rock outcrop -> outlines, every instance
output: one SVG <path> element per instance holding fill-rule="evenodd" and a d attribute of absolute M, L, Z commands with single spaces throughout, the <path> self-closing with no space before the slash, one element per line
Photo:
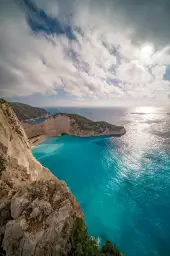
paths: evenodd
<path fill-rule="evenodd" d="M 0 100 L 0 255 L 15 256 L 23 255 L 21 256 L 34 255 L 38 256 L 57 255 L 68 255 L 69 248 L 69 237 L 76 218 L 83 218 L 81 210 L 78 203 L 68 189 L 65 183 L 54 177 L 50 171 L 42 166 L 32 155 L 27 137 L 18 119 L 12 109 L 11 105 L 4 100 Z"/>
<path fill-rule="evenodd" d="M 60 113 L 55 115 L 54 115 L 43 122 L 38 124 L 34 124 L 22 123 L 23 126 L 28 137 L 33 143 L 38 141 L 39 143 L 39 137 L 44 138 L 52 136 L 58 136 L 64 133 L 68 134 L 69 135 L 85 137 L 92 136 L 102 136 L 106 135 L 111 136 L 121 136 L 125 134 L 126 132 L 124 127 L 120 126 L 116 126 L 103 121 L 97 122 L 92 121 L 82 116 L 75 114 L 66 114 Z"/>

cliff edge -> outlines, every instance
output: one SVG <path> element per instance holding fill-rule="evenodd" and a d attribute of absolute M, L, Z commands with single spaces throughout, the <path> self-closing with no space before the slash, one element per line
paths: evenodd
<path fill-rule="evenodd" d="M 82 218 L 82 213 L 80 208 L 74 197 L 70 192 L 64 182 L 60 181 L 52 175 L 50 171 L 42 166 L 32 155 L 29 143 L 24 130 L 20 124 L 18 119 L 12 109 L 11 105 L 4 100 L 0 100 L 0 255 L 21 255 L 25 256 L 30 255 L 68 255 L 70 234 L 73 227 L 74 223 L 77 218 Z"/>
<path fill-rule="evenodd" d="M 117 248 L 108 241 L 100 249 L 95 239 L 88 236 L 83 217 L 80 207 L 76 200 L 63 181 L 58 180 L 50 171 L 42 166 L 33 156 L 30 150 L 30 146 L 26 134 L 14 112 L 10 104 L 1 99 L 0 102 L 0 255 L 9 256 L 103 256 L 120 256 L 122 255 Z"/>

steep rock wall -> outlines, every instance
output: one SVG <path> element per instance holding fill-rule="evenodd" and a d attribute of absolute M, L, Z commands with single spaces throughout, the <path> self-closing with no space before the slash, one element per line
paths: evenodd
<path fill-rule="evenodd" d="M 69 236 L 75 221 L 78 217 L 83 218 L 81 210 L 77 202 L 68 189 L 65 183 L 54 177 L 50 171 L 42 166 L 32 155 L 27 137 L 19 121 L 13 111 L 9 103 L 5 102 L 4 100 L 0 100 L 0 254 L 9 256 L 14 255 L 20 255 L 24 256 L 31 255 L 39 256 L 52 255 L 67 255 L 69 250 Z"/>

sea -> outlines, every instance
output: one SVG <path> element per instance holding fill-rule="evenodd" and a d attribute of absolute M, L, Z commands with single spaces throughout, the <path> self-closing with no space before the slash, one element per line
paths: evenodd
<path fill-rule="evenodd" d="M 106 240 L 112 240 L 125 256 L 170 256 L 170 109 L 150 107 L 124 108 L 56 108 L 46 108 L 52 114 L 60 112 L 80 114 L 95 121 L 102 120 L 117 125 L 123 125 L 128 133 L 121 137 L 95 137 L 83 138 L 70 136 L 66 136 L 49 138 L 37 146 L 32 149 L 33 154 L 42 164 L 48 168 L 60 179 L 65 181 L 81 206 L 88 231 L 91 236 L 95 236 L 98 239 L 100 247 Z"/>

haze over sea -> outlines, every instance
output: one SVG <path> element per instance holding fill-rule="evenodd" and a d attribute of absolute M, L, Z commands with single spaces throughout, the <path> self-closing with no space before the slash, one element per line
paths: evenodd
<path fill-rule="evenodd" d="M 84 214 L 86 224 L 90 235 L 95 236 L 100 239 L 101 244 L 108 239 L 115 243 L 126 256 L 170 256 L 170 220 L 170 134 L 169 130 L 170 124 L 170 115 L 167 109 L 144 107 L 134 109 L 112 108 L 54 108 L 48 109 L 51 113 L 60 112 L 79 113 L 93 120 L 104 120 L 114 124 L 125 126 L 127 134 L 120 138 L 83 138 L 68 136 L 50 138 L 34 148 L 33 149 L 33 154 L 42 164 L 48 168 L 60 179 L 66 182 L 80 204 Z"/>

